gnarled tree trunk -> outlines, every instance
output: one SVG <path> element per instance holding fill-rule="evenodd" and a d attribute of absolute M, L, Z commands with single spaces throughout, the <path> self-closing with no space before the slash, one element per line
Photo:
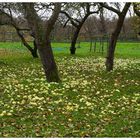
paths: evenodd
<path fill-rule="evenodd" d="M 59 77 L 57 68 L 54 58 L 52 50 L 50 41 L 48 40 L 47 40 L 43 42 L 38 42 L 37 45 L 38 47 L 39 45 L 38 50 L 41 60 L 41 62 L 42 62 L 46 77 L 47 81 L 50 82 L 60 82 L 60 78 Z"/>
<path fill-rule="evenodd" d="M 44 70 L 47 82 L 60 82 L 60 79 L 58 73 L 56 64 L 54 58 L 53 54 L 49 37 L 50 37 L 50 34 L 57 19 L 61 9 L 61 3 L 56 3 L 54 4 L 54 8 L 53 12 L 51 16 L 47 21 L 45 25 L 44 26 L 44 21 L 39 17 L 36 10 L 35 11 L 34 3 L 24 3 L 22 4 L 25 11 L 25 13 L 24 13 L 30 27 L 33 33 L 35 38 L 35 42 L 34 42 L 37 46 L 37 47 L 40 57 Z"/>

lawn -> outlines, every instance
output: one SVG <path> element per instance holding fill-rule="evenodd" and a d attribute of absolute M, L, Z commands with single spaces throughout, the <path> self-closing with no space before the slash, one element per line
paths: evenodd
<path fill-rule="evenodd" d="M 116 49 L 115 56 L 119 58 L 140 58 L 140 42 L 118 42 L 117 45 Z M 104 56 L 105 58 L 106 54 L 107 44 L 105 41 L 104 46 L 104 50 L 103 55 L 102 55 L 100 43 L 98 41 L 97 45 L 95 54 L 94 52 L 94 44 L 93 42 L 93 47 L 91 53 L 90 50 L 90 42 L 81 42 L 80 44 L 80 48 L 77 48 L 76 56 L 85 56 L 89 55 L 98 56 Z M 7 49 L 13 51 L 21 52 L 25 53 L 25 51 L 28 52 L 28 50 L 19 42 L 14 42 L 10 43 L 8 42 L 4 43 L 0 42 L 0 49 L 4 49 L 6 51 Z M 60 56 L 65 55 L 65 56 L 69 55 L 69 51 L 70 43 L 52 43 L 53 50 L 55 55 Z M 32 47 L 32 43 L 30 43 L 31 45 Z M 75 45 L 78 46 L 78 44 Z"/>
<path fill-rule="evenodd" d="M 0 43 L 0 98 L 1 96 L 0 105 L 0 137 L 140 137 L 140 55 L 139 57 L 140 47 L 138 43 L 130 44 L 132 43 L 119 43 L 116 52 L 115 66 L 113 72 L 106 73 L 104 64 L 105 60 L 100 53 L 89 53 L 89 43 L 82 43 L 81 48 L 77 48 L 77 56 L 70 56 L 68 50 L 69 44 L 65 44 L 55 43 L 53 44 L 55 56 L 57 62 L 60 75 L 62 82 L 61 84 L 53 83 L 46 83 L 44 73 L 39 59 L 33 59 L 25 49 L 21 49 L 19 45 L 16 43 L 4 45 L 4 43 Z M 54 48 L 59 47 L 66 49 L 60 50 Z M 127 50 L 123 48 L 127 46 Z"/>

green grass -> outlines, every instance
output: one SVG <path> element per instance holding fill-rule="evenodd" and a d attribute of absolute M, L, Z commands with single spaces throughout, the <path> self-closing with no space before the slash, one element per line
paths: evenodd
<path fill-rule="evenodd" d="M 115 56 L 119 58 L 140 58 L 140 43 L 138 42 L 118 42 L 116 47 Z M 77 48 L 76 55 L 79 56 L 86 56 L 88 55 L 101 56 L 105 57 L 106 55 L 106 50 L 107 46 L 105 42 L 104 46 L 104 52 L 102 56 L 101 48 L 98 42 L 97 44 L 96 53 L 94 53 L 94 49 L 93 48 L 91 53 L 90 50 L 90 42 L 83 42 L 81 43 L 80 44 L 81 48 Z M 69 55 L 69 51 L 70 43 L 52 43 L 53 51 L 54 49 L 54 54 L 57 56 L 65 56 Z M 19 42 L 15 42 L 11 43 L 7 42 L 8 43 L 2 43 L 1 41 L 0 45 L 0 49 L 4 49 L 6 51 L 8 49 L 10 49 L 12 51 L 24 52 L 24 51 L 28 52 L 26 48 Z M 78 46 L 78 45 L 79 44 L 75 45 Z"/>
<path fill-rule="evenodd" d="M 140 58 L 140 43 L 136 42 L 132 42 L 126 43 L 122 42 L 118 42 L 116 47 L 115 56 L 121 58 L 130 58 L 128 57 Z M 94 48 L 92 48 L 92 52 L 90 52 L 90 42 L 84 42 L 80 43 L 81 48 L 77 48 L 76 55 L 79 56 L 84 56 L 91 55 L 98 56 L 102 56 L 102 54 L 101 47 L 99 43 L 97 43 L 96 52 L 95 54 L 94 52 Z M 64 50 L 60 51 L 55 51 L 54 49 L 54 54 L 61 54 L 59 55 L 63 54 L 67 54 L 65 55 L 69 54 L 69 48 L 70 44 L 68 43 L 52 43 L 52 46 L 55 48 L 59 47 L 62 48 L 64 47 Z M 105 42 L 104 47 L 104 51 L 103 56 L 105 57 L 106 55 L 107 45 Z M 79 44 L 75 45 L 78 46 L 78 45 Z"/>
<path fill-rule="evenodd" d="M 89 47 L 87 43 L 83 43 L 81 48 L 77 49 L 77 55 L 73 57 L 69 55 L 68 44 L 54 43 L 53 47 L 67 47 L 64 52 L 54 49 L 55 57 L 57 62 L 60 75 L 62 82 L 61 84 L 53 83 L 50 84 L 46 82 L 43 70 L 39 59 L 33 59 L 26 49 L 21 50 L 20 46 L 16 43 L 13 44 L 7 43 L 7 45 L 0 43 L 0 98 L 1 96 L 0 105 L 0 137 L 140 137 L 140 72 L 139 45 L 138 43 L 119 43 L 117 52 L 116 53 L 117 57 L 115 61 L 114 71 L 107 73 L 104 65 L 105 59 L 99 56 L 99 53 L 89 55 Z M 124 47 L 128 47 L 125 51 Z M 19 47 L 19 49 L 14 49 Z"/>

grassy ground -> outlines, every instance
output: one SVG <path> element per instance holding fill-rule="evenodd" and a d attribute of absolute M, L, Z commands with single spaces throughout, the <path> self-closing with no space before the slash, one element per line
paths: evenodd
<path fill-rule="evenodd" d="M 117 44 L 116 51 L 115 53 L 116 57 L 123 58 L 140 58 L 140 42 L 118 42 Z M 94 47 L 90 53 L 90 42 L 84 42 L 80 43 L 80 45 L 81 48 L 77 48 L 76 56 L 84 56 L 91 55 L 98 56 L 102 56 L 101 48 L 98 42 L 97 44 L 96 53 L 94 53 Z M 54 52 L 55 55 L 60 56 L 65 55 L 65 56 L 69 55 L 69 49 L 70 43 L 52 43 L 52 45 Z M 0 49 L 5 49 L 5 51 L 10 49 L 12 51 L 18 51 L 23 52 L 28 50 L 22 45 L 22 44 L 18 42 L 8 43 L 9 42 L 5 43 L 0 42 Z M 108 44 L 104 43 L 104 51 L 103 56 L 106 56 L 106 51 L 107 45 Z M 79 44 L 75 45 L 78 46 L 78 45 Z"/>
<path fill-rule="evenodd" d="M 1 98 L 0 103 L 0 137 L 140 137 L 140 67 L 139 44 L 126 43 L 129 45 L 123 45 L 123 43 L 119 43 L 117 52 L 116 54 L 118 58 L 115 59 L 115 66 L 114 71 L 107 73 L 104 65 L 105 59 L 101 57 L 97 57 L 98 53 L 94 57 L 94 53 L 89 56 L 89 47 L 87 43 L 83 43 L 82 47 L 77 50 L 78 55 L 74 57 L 68 56 L 68 47 L 64 53 L 54 48 L 54 50 L 62 82 L 61 84 L 53 83 L 50 84 L 45 81 L 45 77 L 39 59 L 33 59 L 25 50 L 21 51 L 20 47 L 14 52 L 14 48 L 17 44 L 8 44 L 0 43 L 0 95 Z M 64 48 L 70 46 L 67 44 L 60 44 L 56 43 L 52 46 L 59 47 L 60 46 Z M 126 50 L 122 49 L 127 46 Z M 12 50 L 12 46 L 14 46 Z"/>

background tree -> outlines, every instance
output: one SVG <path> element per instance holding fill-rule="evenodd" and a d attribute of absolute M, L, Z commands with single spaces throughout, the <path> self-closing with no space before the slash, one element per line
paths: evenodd
<path fill-rule="evenodd" d="M 115 49 L 119 34 L 120 34 L 123 24 L 125 17 L 129 8 L 131 4 L 132 3 L 125 3 L 124 7 L 123 7 L 122 11 L 121 11 L 117 9 L 112 6 L 110 6 L 106 3 L 100 3 L 101 6 L 107 9 L 112 11 L 118 15 L 118 18 L 117 23 L 113 32 L 111 36 L 107 52 L 106 63 L 106 70 L 109 71 L 113 70 L 114 56 Z"/>
<path fill-rule="evenodd" d="M 80 30 L 82 27 L 87 18 L 92 14 L 98 13 L 99 11 L 98 7 L 97 9 L 95 8 L 97 5 L 97 3 L 70 3 L 72 4 L 67 4 L 65 8 L 61 11 L 62 14 L 66 14 L 64 15 L 66 16 L 68 20 L 66 22 L 64 26 L 66 26 L 66 25 L 70 20 L 70 22 L 75 28 L 74 34 L 73 34 L 71 42 L 70 52 L 71 54 L 75 54 L 76 50 L 76 46 L 75 48 L 76 43 Z"/>

